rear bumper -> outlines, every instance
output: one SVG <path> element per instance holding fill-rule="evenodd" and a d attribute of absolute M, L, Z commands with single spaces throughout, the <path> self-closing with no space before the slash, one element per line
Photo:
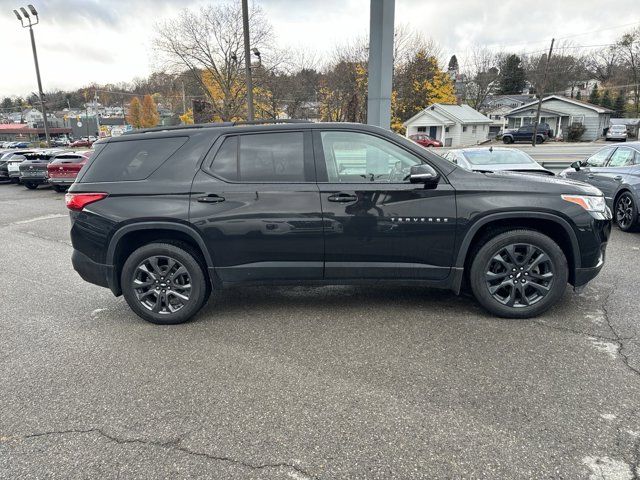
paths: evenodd
<path fill-rule="evenodd" d="M 68 178 L 63 178 L 49 177 L 48 179 L 48 183 L 54 185 L 65 185 L 67 186 L 72 184 L 75 182 L 75 178 L 72 179 Z"/>
<path fill-rule="evenodd" d="M 113 266 L 97 263 L 78 250 L 74 249 L 72 255 L 72 263 L 74 268 L 83 280 L 96 285 L 111 289 L 116 297 L 122 293 L 117 289 L 114 275 L 115 273 Z"/>
<path fill-rule="evenodd" d="M 22 182 L 26 182 L 38 184 L 44 184 L 48 183 L 48 178 L 46 177 L 34 177 L 22 175 L 18 176 Z"/>

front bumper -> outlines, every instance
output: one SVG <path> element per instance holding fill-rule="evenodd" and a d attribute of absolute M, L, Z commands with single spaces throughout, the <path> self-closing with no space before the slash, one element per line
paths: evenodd
<path fill-rule="evenodd" d="M 600 256 L 596 265 L 591 267 L 581 268 L 576 268 L 575 272 L 574 289 L 579 292 L 583 290 L 585 286 L 599 274 L 604 265 L 606 253 L 607 242 L 603 242 L 600 247 L 601 251 Z"/>
<path fill-rule="evenodd" d="M 74 268 L 83 280 L 96 285 L 111 289 L 115 296 L 120 295 L 120 291 L 116 291 L 115 273 L 114 266 L 97 263 L 78 250 L 74 249 L 72 255 L 72 264 Z"/>

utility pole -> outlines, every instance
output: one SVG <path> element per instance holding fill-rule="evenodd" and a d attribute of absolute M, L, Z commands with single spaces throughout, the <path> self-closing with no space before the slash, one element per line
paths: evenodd
<path fill-rule="evenodd" d="M 552 38 L 548 55 L 546 60 L 543 78 L 539 94 L 539 99 L 537 109 L 536 117 L 534 125 L 532 140 L 532 146 L 536 146 L 538 126 L 540 119 L 542 102 L 546 85 L 548 73 L 549 66 L 555 40 L 556 39 Z"/>
<path fill-rule="evenodd" d="M 244 41 L 245 71 L 247 94 L 247 118 L 249 122 L 254 120 L 253 90 L 251 66 L 251 58 L 249 32 L 249 25 L 248 4 L 247 0 L 242 0 L 243 31 Z"/>
<path fill-rule="evenodd" d="M 44 128 L 47 146 L 51 147 L 47 116 L 45 101 L 40 74 L 36 47 L 33 29 L 33 25 L 39 24 L 39 17 L 37 12 L 33 5 L 29 4 L 28 8 L 31 13 L 31 16 L 24 7 L 20 7 L 20 12 L 17 10 L 12 10 L 20 22 L 23 28 L 29 28 L 36 73 L 41 111 L 43 116 Z M 28 23 L 26 26 L 24 22 L 25 19 Z M 32 21 L 32 15 L 35 20 L 36 21 Z"/>

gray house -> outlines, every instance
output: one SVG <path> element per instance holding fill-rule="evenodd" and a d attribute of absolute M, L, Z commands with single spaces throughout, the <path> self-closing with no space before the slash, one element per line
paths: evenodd
<path fill-rule="evenodd" d="M 548 124 L 556 137 L 565 139 L 569 127 L 576 123 L 582 124 L 586 129 L 581 139 L 587 141 L 593 141 L 604 135 L 604 131 L 609 125 L 611 115 L 613 111 L 602 107 L 578 100 L 557 95 L 552 95 L 542 99 L 541 115 L 540 122 Z M 508 128 L 516 128 L 534 123 L 538 104 L 538 99 L 515 108 L 505 115 Z"/>

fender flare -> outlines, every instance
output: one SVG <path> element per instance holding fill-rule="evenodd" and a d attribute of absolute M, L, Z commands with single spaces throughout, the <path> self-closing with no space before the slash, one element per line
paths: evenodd
<path fill-rule="evenodd" d="M 123 236 L 131 232 L 158 229 L 171 230 L 178 231 L 187 235 L 194 240 L 200 249 L 205 259 L 208 268 L 213 268 L 213 262 L 205 243 L 200 234 L 193 228 L 187 225 L 181 223 L 168 221 L 151 221 L 147 222 L 143 222 L 126 225 L 117 230 L 112 236 L 107 250 L 106 259 L 107 264 L 113 265 L 116 248 Z"/>
<path fill-rule="evenodd" d="M 455 267 L 463 268 L 473 238 L 478 231 L 484 226 L 494 221 L 513 218 L 534 218 L 552 221 L 561 226 L 569 236 L 574 253 L 574 268 L 580 268 L 581 264 L 581 256 L 578 241 L 575 232 L 569 223 L 565 220 L 557 215 L 541 212 L 532 212 L 517 211 L 513 212 L 505 212 L 490 214 L 478 220 L 469 228 L 461 242 L 455 262 Z"/>

